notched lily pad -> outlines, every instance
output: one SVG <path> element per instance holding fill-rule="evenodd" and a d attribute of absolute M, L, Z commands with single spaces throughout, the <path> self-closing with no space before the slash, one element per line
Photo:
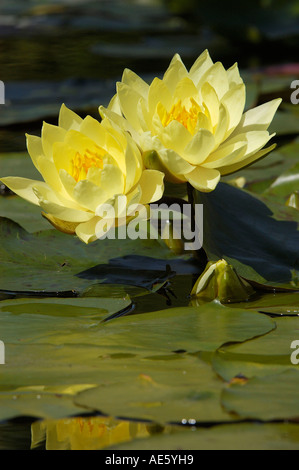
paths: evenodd
<path fill-rule="evenodd" d="M 281 373 L 271 375 L 264 377 L 255 377 L 249 380 L 246 385 L 232 384 L 222 392 L 222 404 L 227 412 L 233 413 L 245 419 L 258 419 L 263 421 L 278 420 L 290 420 L 299 418 L 299 403 L 298 398 L 299 374 L 299 370 L 288 370 Z"/>
<path fill-rule="evenodd" d="M 99 281 L 96 276 L 82 275 L 98 264 L 104 265 L 103 270 L 109 270 L 108 264 L 112 258 L 122 258 L 123 256 L 136 254 L 149 257 L 153 266 L 156 259 L 160 267 L 162 262 L 166 269 L 167 261 L 175 258 L 174 254 L 156 240 L 132 240 L 128 239 L 122 240 L 99 240 L 87 246 L 74 236 L 66 235 L 54 230 L 49 230 L 31 234 L 14 222 L 5 218 L 0 218 L 0 248 L 1 266 L 3 275 L 0 284 L 0 290 L 5 291 L 20 291 L 27 292 L 38 291 L 57 292 L 71 290 L 81 292 L 94 283 Z M 127 275 L 133 274 L 137 284 L 138 275 L 127 269 Z M 125 277 L 118 275 L 118 282 L 126 283 Z M 102 282 L 106 277 L 106 273 L 101 273 Z M 117 266 L 112 271 L 117 277 Z M 152 279 L 148 270 L 150 280 L 155 282 L 155 275 Z"/>

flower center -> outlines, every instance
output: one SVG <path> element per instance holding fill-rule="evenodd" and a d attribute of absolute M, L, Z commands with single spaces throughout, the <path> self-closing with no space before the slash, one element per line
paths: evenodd
<path fill-rule="evenodd" d="M 200 106 L 193 98 L 190 98 L 191 105 L 187 111 L 186 106 L 182 106 L 181 99 L 176 104 L 172 106 L 171 110 L 167 114 L 166 110 L 163 116 L 160 116 L 162 124 L 165 128 L 171 121 L 175 120 L 183 124 L 186 129 L 192 134 L 194 133 L 198 118 L 198 114 L 203 112 Z"/>
<path fill-rule="evenodd" d="M 102 148 L 98 147 L 95 152 L 89 149 L 85 150 L 84 155 L 77 151 L 74 157 L 71 162 L 72 168 L 71 173 L 73 177 L 77 182 L 81 180 L 86 179 L 87 175 L 89 169 L 93 167 L 103 169 L 103 158 L 106 153 Z"/>

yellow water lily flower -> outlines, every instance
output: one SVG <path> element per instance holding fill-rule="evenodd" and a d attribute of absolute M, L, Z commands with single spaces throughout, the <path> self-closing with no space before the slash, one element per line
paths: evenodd
<path fill-rule="evenodd" d="M 97 224 L 101 219 L 99 210 L 104 204 L 115 205 L 118 196 L 122 196 L 122 204 L 145 204 L 159 200 L 163 193 L 163 182 L 164 174 L 158 171 L 144 168 L 140 150 L 130 135 L 106 118 L 100 123 L 89 115 L 83 119 L 62 104 L 59 116 L 59 126 L 43 123 L 41 137 L 27 135 L 27 147 L 32 160 L 44 181 L 38 181 L 20 177 L 5 177 L 0 180 L 17 194 L 32 203 L 40 206 L 45 217 L 58 229 L 67 233 L 75 233 L 85 244 L 97 239 L 96 231 Z"/>
<path fill-rule="evenodd" d="M 201 54 L 188 71 L 178 54 L 174 56 L 162 79 L 154 78 L 150 85 L 133 72 L 127 69 L 123 73 L 122 81 L 117 84 L 117 93 L 112 99 L 107 109 L 103 107 L 99 108 L 101 115 L 109 117 L 127 129 L 142 148 L 146 166 L 164 171 L 168 180 L 180 183 L 187 181 L 198 190 L 207 192 L 214 190 L 221 176 L 235 172 L 248 165 L 270 152 L 274 147 L 263 148 L 272 137 L 267 130 L 281 101 L 276 99 L 244 112 L 246 90 L 236 63 L 227 71 L 219 61 L 214 64 L 207 50 Z"/>

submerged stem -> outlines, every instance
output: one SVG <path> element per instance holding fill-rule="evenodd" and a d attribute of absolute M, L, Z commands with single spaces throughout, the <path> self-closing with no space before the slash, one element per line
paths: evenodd
<path fill-rule="evenodd" d="M 188 182 L 187 183 L 187 190 L 188 202 L 191 206 L 191 230 L 196 233 L 195 209 L 194 187 Z M 203 270 L 206 265 L 208 261 L 207 256 L 203 248 L 198 249 L 200 250 L 194 250 L 193 253 L 194 258 L 199 262 L 199 267 L 200 265 Z"/>
<path fill-rule="evenodd" d="M 191 206 L 191 230 L 194 231 L 195 227 L 195 217 L 194 198 L 194 189 L 190 183 L 188 181 L 187 183 L 187 190 L 188 202 Z"/>

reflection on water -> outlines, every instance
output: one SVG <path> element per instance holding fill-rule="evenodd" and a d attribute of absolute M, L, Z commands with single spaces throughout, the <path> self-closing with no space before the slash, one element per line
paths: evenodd
<path fill-rule="evenodd" d="M 163 428 L 153 424 L 148 424 L 132 421 L 124 421 L 106 417 L 77 417 L 67 419 L 40 421 L 33 423 L 31 428 L 32 434 L 31 449 L 44 447 L 47 450 L 96 450 L 103 449 L 138 438 L 147 437 L 155 433 L 163 431 Z"/>
<path fill-rule="evenodd" d="M 97 416 L 93 417 L 85 416 L 81 416 L 55 420 L 42 420 L 34 421 L 27 419 L 12 420 L 0 424 L 0 450 L 95 450 L 106 449 L 119 444 L 129 442 L 136 439 L 145 438 L 163 433 L 171 433 L 183 430 L 181 426 L 169 425 L 163 427 L 158 424 L 124 420 L 107 417 Z"/>

